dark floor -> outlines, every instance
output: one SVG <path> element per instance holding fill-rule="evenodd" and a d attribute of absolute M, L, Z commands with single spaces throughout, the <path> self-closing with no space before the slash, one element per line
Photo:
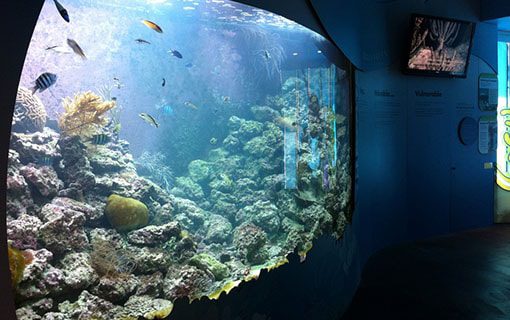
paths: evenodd
<path fill-rule="evenodd" d="M 410 320 L 421 319 L 476 320 L 510 319 L 510 225 L 499 225 L 489 228 L 476 230 L 419 242 L 385 250 L 371 258 L 364 271 L 361 283 L 352 304 L 342 320 L 359 319 L 403 319 Z"/>

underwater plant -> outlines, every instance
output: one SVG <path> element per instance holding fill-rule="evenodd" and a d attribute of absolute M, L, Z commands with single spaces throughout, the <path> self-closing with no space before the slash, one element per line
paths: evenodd
<path fill-rule="evenodd" d="M 170 167 L 166 165 L 166 157 L 163 153 L 159 152 L 152 153 L 147 151 L 144 151 L 139 158 L 134 161 L 137 167 L 138 173 L 147 177 L 152 181 L 156 183 L 161 187 L 168 192 L 172 189 L 174 180 L 174 176 L 173 172 Z"/>
<path fill-rule="evenodd" d="M 90 91 L 81 93 L 76 94 L 73 99 L 69 98 L 64 99 L 63 104 L 65 111 L 60 117 L 58 121 L 60 129 L 64 135 L 72 136 L 89 137 L 95 134 L 101 128 L 108 124 L 108 120 L 105 115 L 109 111 L 117 105 L 114 101 L 106 101 L 96 94 Z"/>
<path fill-rule="evenodd" d="M 106 240 L 97 239 L 92 245 L 92 250 L 90 253 L 90 264 L 99 275 L 112 278 L 121 278 L 130 275 L 135 270 L 137 266 L 133 256 L 126 250 L 122 248 L 116 248 L 113 244 Z"/>
<path fill-rule="evenodd" d="M 112 99 L 111 94 L 112 88 L 113 87 L 107 84 L 103 84 L 103 85 L 97 88 L 96 90 L 99 96 L 105 101 L 113 100 Z"/>

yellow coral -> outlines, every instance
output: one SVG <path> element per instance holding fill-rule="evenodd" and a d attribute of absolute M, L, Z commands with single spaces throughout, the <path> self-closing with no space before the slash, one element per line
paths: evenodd
<path fill-rule="evenodd" d="M 63 104 L 65 111 L 59 118 L 59 127 L 64 134 L 71 136 L 89 137 L 93 135 L 102 127 L 106 125 L 108 121 L 105 116 L 106 112 L 112 109 L 116 105 L 114 101 L 105 101 L 99 96 L 90 91 L 77 94 L 73 99 L 69 98 L 64 99 Z"/>
<path fill-rule="evenodd" d="M 280 267 L 288 263 L 289 261 L 285 256 L 284 258 L 279 260 L 273 264 L 268 265 L 266 268 L 267 271 L 271 271 Z"/>
<path fill-rule="evenodd" d="M 13 248 L 9 243 L 8 245 L 8 256 L 11 278 L 12 286 L 14 287 L 21 281 L 25 267 L 32 262 L 33 258 L 32 254 L 28 251 L 24 251 Z"/>
<path fill-rule="evenodd" d="M 215 291 L 209 294 L 207 297 L 212 300 L 218 300 L 223 292 L 225 292 L 227 294 L 233 289 L 239 285 L 242 281 L 240 280 L 236 280 L 238 281 L 230 281 L 226 282 L 223 286 L 219 288 Z"/>
<path fill-rule="evenodd" d="M 151 320 L 154 319 L 166 319 L 172 311 L 173 309 L 173 304 L 169 306 L 168 307 L 157 310 L 152 311 L 145 314 L 144 313 L 144 318 L 147 319 Z"/>

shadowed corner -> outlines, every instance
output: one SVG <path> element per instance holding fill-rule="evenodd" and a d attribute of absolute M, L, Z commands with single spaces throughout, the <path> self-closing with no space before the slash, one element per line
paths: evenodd
<path fill-rule="evenodd" d="M 0 122 L 1 156 L 0 177 L 7 177 L 7 164 L 12 115 L 17 88 L 29 43 L 40 11 L 44 1 L 40 0 L 31 1 L 26 0 L 3 2 L 0 6 L 2 13 L 0 32 L 1 38 L 10 45 L 5 50 L 1 50 L 0 55 L 2 75 L 0 82 L 0 105 L 5 106 L 0 109 Z M 0 288 L 3 298 L 0 302 L 0 313 L 7 318 L 15 318 L 14 305 L 8 259 L 6 233 L 2 230 L 6 230 L 6 216 L 2 215 L 0 226 L 0 244 L 0 278 Z M 6 183 L 4 179 L 3 186 L 0 190 L 0 211 L 6 213 Z"/>

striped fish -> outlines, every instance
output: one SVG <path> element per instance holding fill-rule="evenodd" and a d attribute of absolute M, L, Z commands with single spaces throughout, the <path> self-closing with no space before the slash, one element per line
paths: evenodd
<path fill-rule="evenodd" d="M 44 166 L 52 166 L 54 158 L 52 156 L 46 155 L 40 155 L 42 156 L 38 156 L 34 157 L 35 163 Z"/>
<path fill-rule="evenodd" d="M 90 141 L 94 144 L 97 145 L 103 145 L 109 142 L 110 139 L 108 135 L 106 134 L 95 134 L 97 135 L 93 135 Z"/>
<path fill-rule="evenodd" d="M 57 75 L 52 73 L 46 72 L 45 72 L 38 77 L 35 82 L 35 86 L 32 89 L 32 94 L 33 94 L 39 90 L 39 92 L 42 92 L 50 87 L 55 84 L 57 79 Z"/>

